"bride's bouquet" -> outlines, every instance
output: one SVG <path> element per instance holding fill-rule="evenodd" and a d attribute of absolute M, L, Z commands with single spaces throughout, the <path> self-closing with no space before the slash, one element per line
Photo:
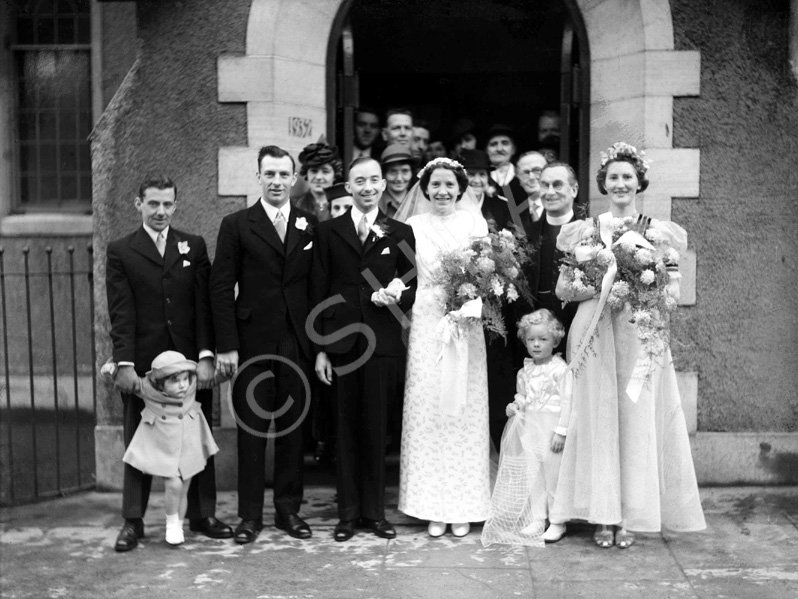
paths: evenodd
<path fill-rule="evenodd" d="M 434 282 L 444 288 L 446 314 L 439 327 L 444 338 L 458 335 L 461 329 L 470 325 L 480 318 L 483 326 L 490 336 L 506 339 L 507 327 L 502 314 L 502 306 L 523 297 L 531 303 L 531 293 L 522 272 L 522 267 L 530 261 L 531 253 L 524 235 L 505 229 L 499 231 L 491 230 L 487 236 L 475 238 L 465 250 L 455 250 L 442 253 Z"/>

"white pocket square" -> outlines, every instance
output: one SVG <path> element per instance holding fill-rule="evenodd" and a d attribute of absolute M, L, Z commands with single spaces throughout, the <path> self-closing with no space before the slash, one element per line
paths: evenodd
<path fill-rule="evenodd" d="M 304 250 L 308 250 L 312 248 L 313 244 L 313 242 L 311 241 L 302 249 Z"/>
<path fill-rule="evenodd" d="M 183 267 L 186 267 L 191 265 L 191 262 L 187 260 L 184 260 L 183 263 Z"/>
<path fill-rule="evenodd" d="M 391 254 L 390 253 L 390 248 L 386 247 L 381 253 L 381 255 Z"/>

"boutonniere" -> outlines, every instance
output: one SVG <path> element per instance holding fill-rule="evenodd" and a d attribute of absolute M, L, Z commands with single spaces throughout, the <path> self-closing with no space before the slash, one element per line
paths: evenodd
<path fill-rule="evenodd" d="M 390 232 L 387 222 L 384 221 L 380 222 L 376 222 L 371 228 L 371 232 L 375 235 L 376 239 L 380 239 L 389 234 Z"/>
<path fill-rule="evenodd" d="M 188 254 L 190 250 L 190 248 L 187 241 L 181 241 L 177 243 L 179 253 L 182 255 Z"/>
<path fill-rule="evenodd" d="M 308 228 L 309 224 L 306 218 L 304 217 L 298 217 L 295 221 L 295 227 L 299 230 L 304 232 Z"/>

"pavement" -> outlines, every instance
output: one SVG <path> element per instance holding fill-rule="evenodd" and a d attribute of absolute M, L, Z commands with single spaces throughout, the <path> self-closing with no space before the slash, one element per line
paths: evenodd
<path fill-rule="evenodd" d="M 704 488 L 700 491 L 709 529 L 698 533 L 639 534 L 631 549 L 598 549 L 592 542 L 592 529 L 585 524 L 572 526 L 563 541 L 541 548 L 481 545 L 478 526 L 465 538 L 428 538 L 425 524 L 390 509 L 387 517 L 397 525 L 398 537 L 388 542 L 362 530 L 348 543 L 336 543 L 331 537 L 336 518 L 332 474 L 310 477 L 301 514 L 313 526 L 313 539 L 301 542 L 274 528 L 270 505 L 263 514 L 266 526 L 255 543 L 239 547 L 230 540 L 214 540 L 186 531 L 186 543 L 176 548 L 165 544 L 161 494 L 154 492 L 145 521 L 146 537 L 134 551 L 118 554 L 112 548 L 121 523 L 119 512 L 122 494 L 91 492 L 0 510 L 0 598 L 191 598 L 212 597 L 244 599 L 391 599 L 410 598 L 455 599 L 520 597 L 529 598 L 707 598 L 798 599 L 798 487 L 758 487 Z M 237 523 L 235 492 L 219 493 L 217 516 L 233 526 Z M 387 492 L 388 506 L 396 506 L 398 491 L 394 475 Z"/>

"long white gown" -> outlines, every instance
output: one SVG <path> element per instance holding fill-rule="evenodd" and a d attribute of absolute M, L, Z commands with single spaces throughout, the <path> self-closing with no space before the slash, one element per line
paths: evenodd
<path fill-rule="evenodd" d="M 670 349 L 660 356 L 637 401 L 632 401 L 625 391 L 632 376 L 637 358 L 643 350 L 628 311 L 614 312 L 605 304 L 583 364 L 575 371 L 573 394 L 574 400 L 551 519 L 561 522 L 577 518 L 600 524 L 624 524 L 630 531 L 657 532 L 664 528 L 676 531 L 697 531 L 706 528 L 693 464 L 689 440 Z M 600 300 L 590 299 L 580 304 L 569 333 L 567 353 L 569 362 L 589 331 L 589 324 Z M 651 225 L 670 241 L 670 246 L 683 253 L 687 246 L 685 230 L 672 223 L 653 220 Z M 564 225 L 558 238 L 558 248 L 570 252 L 591 221 L 578 221 Z"/>
<path fill-rule="evenodd" d="M 439 357 L 443 344 L 435 328 L 445 314 L 442 289 L 431 283 L 441 252 L 467 246 L 471 237 L 487 235 L 487 224 L 483 217 L 470 211 L 458 211 L 444 217 L 430 213 L 413 216 L 406 222 L 412 226 L 415 235 L 418 282 L 416 299 L 412 309 L 412 324 L 409 341 L 401 449 L 399 510 L 415 518 L 451 523 L 484 521 L 488 515 L 490 504 L 488 404 L 486 354 L 484 336 L 481 324 L 470 327 L 467 337 L 468 357 L 465 405 L 459 415 L 445 415 L 440 408 L 441 393 L 449 390 Z"/>

